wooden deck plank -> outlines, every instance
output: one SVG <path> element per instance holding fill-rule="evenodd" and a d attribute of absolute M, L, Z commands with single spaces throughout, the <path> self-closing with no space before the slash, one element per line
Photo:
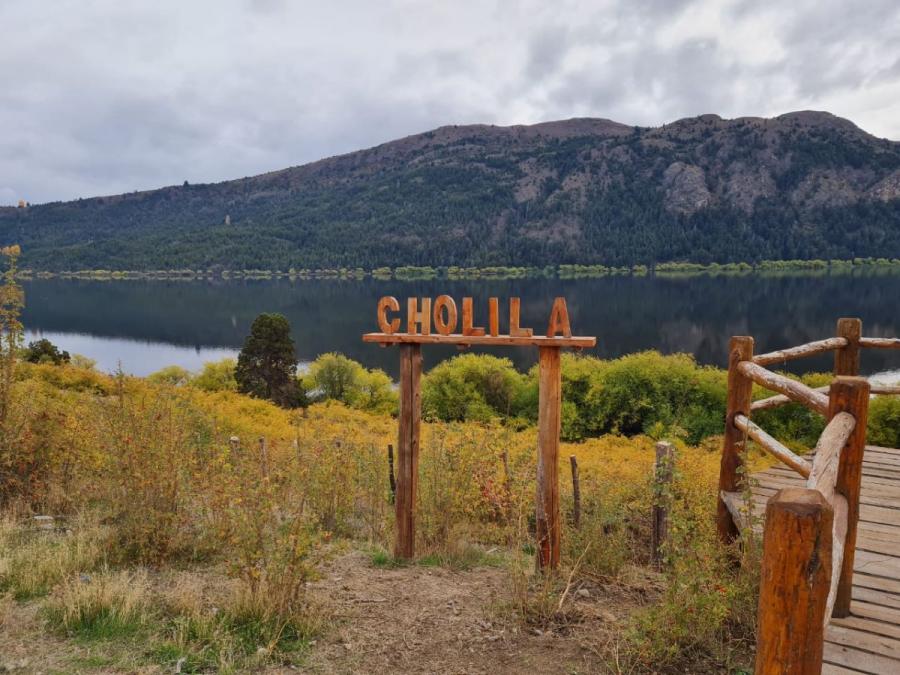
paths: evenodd
<path fill-rule="evenodd" d="M 839 666 L 874 675 L 896 675 L 900 666 L 899 660 L 832 642 L 826 640 L 824 647 L 824 661 L 831 665 Z"/>
<path fill-rule="evenodd" d="M 834 675 L 850 673 L 900 674 L 900 449 L 867 446 L 862 469 L 863 476 L 860 503 L 860 515 L 852 594 L 851 617 L 831 620 L 826 633 L 823 673 Z M 781 488 L 804 486 L 806 481 L 796 473 L 781 464 L 752 475 L 751 501 L 757 524 L 755 528 L 759 531 L 767 500 Z"/>
<path fill-rule="evenodd" d="M 844 646 L 858 648 L 896 660 L 896 666 L 900 668 L 900 640 L 891 637 L 875 634 L 835 623 L 828 626 L 826 641 Z"/>

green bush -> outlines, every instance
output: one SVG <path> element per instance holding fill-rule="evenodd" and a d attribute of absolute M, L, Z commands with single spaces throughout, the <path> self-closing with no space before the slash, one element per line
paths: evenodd
<path fill-rule="evenodd" d="M 237 363 L 235 359 L 231 358 L 224 358 L 219 361 L 213 362 L 206 362 L 200 372 L 191 381 L 191 385 L 205 391 L 236 391 L 237 385 L 235 378 L 235 370 Z"/>
<path fill-rule="evenodd" d="M 182 386 L 190 383 L 193 377 L 192 373 L 186 369 L 176 365 L 171 365 L 163 368 L 149 375 L 146 379 L 156 384 L 162 384 L 176 386 Z"/>
<path fill-rule="evenodd" d="M 464 354 L 440 363 L 423 378 L 422 393 L 422 404 L 423 414 L 427 419 L 449 421 L 486 421 L 493 417 L 516 417 L 527 404 L 527 377 L 516 371 L 509 359 L 486 355 Z"/>
<path fill-rule="evenodd" d="M 328 353 L 319 356 L 310 366 L 309 370 L 302 380 L 302 386 L 309 401 L 337 400 L 353 408 L 385 413 L 391 413 L 396 410 L 398 401 L 397 394 L 388 375 L 379 369 L 366 370 L 361 364 L 338 353 Z"/>
<path fill-rule="evenodd" d="M 868 428 L 868 440 L 870 444 L 894 448 L 900 448 L 900 399 L 893 397 L 877 397 L 870 402 Z"/>
<path fill-rule="evenodd" d="M 609 361 L 573 355 L 562 355 L 562 381 L 563 403 L 561 433 L 563 440 L 575 441 L 607 433 L 630 435 L 645 433 L 653 435 L 661 433 L 683 437 L 690 443 L 696 443 L 708 436 L 722 433 L 726 393 L 724 371 L 714 368 L 698 366 L 690 355 L 679 354 L 666 356 L 654 351 L 633 354 Z M 523 406 L 533 420 L 537 413 L 537 366 L 530 373 L 529 391 L 524 398 L 527 403 Z"/>

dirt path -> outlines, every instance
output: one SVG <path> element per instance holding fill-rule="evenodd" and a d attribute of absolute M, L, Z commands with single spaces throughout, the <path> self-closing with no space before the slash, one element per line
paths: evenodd
<path fill-rule="evenodd" d="M 635 585 L 591 585 L 583 582 L 570 588 L 561 617 L 552 622 L 523 623 L 512 609 L 514 597 L 510 572 L 506 568 L 484 567 L 459 572 L 440 567 L 417 565 L 395 568 L 377 568 L 367 553 L 353 549 L 323 565 L 321 578 L 310 585 L 310 596 L 332 622 L 299 665 L 263 668 L 265 675 L 284 675 L 301 672 L 316 675 L 406 673 L 474 674 L 616 673 L 616 644 L 625 618 L 641 600 Z M 7 599 L 0 620 L 0 673 L 53 675 L 68 673 L 155 675 L 176 672 L 174 667 L 147 664 L 147 643 L 89 642 L 61 638 L 48 631 L 38 612 L 42 599 L 20 604 Z M 202 582 L 220 586 L 224 578 L 208 571 L 190 573 L 194 587 Z"/>
<path fill-rule="evenodd" d="M 499 568 L 481 568 L 460 572 L 434 567 L 375 568 L 365 553 L 353 552 L 335 560 L 312 589 L 313 596 L 333 608 L 336 624 L 316 646 L 305 666 L 311 673 L 443 673 L 447 674 L 508 673 L 575 673 L 614 672 L 614 640 L 621 615 L 616 616 L 615 607 L 623 608 L 623 597 L 609 597 L 610 592 L 595 588 L 572 589 L 568 613 L 571 620 L 562 626 L 529 627 L 513 619 L 508 609 L 512 594 L 509 572 Z"/>

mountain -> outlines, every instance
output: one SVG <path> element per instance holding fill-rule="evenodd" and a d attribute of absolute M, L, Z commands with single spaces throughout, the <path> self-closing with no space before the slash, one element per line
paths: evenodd
<path fill-rule="evenodd" d="M 687 118 L 656 128 L 633 127 L 603 119 L 576 119 L 525 126 L 448 126 L 356 152 L 253 177 L 213 184 L 173 186 L 149 191 L 0 210 L 0 243 L 22 243 L 24 265 L 47 270 L 108 269 L 272 269 L 415 265 L 538 265 L 568 263 L 638 264 L 677 260 L 702 262 L 900 256 L 900 143 L 868 135 L 849 121 L 823 112 L 803 111 L 772 118 L 723 119 L 715 115 Z"/>

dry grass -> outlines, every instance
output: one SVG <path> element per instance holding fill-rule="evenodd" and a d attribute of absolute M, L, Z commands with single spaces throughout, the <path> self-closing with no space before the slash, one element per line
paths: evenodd
<path fill-rule="evenodd" d="M 95 514 L 86 512 L 72 518 L 64 530 L 46 530 L 22 525 L 20 519 L 7 515 L 0 523 L 0 587 L 7 589 L 18 601 L 47 594 L 57 583 L 71 576 L 89 572 L 103 562 L 110 544 L 110 530 L 99 524 Z"/>
<path fill-rule="evenodd" d="M 141 568 L 134 571 L 115 571 L 103 570 L 95 574 L 68 578 L 58 585 L 44 605 L 44 611 L 50 625 L 67 634 L 96 639 L 118 638 L 131 635 L 152 622 L 152 610 L 150 598 L 150 585 L 147 572 Z"/>
<path fill-rule="evenodd" d="M 328 550 L 338 540 L 363 542 L 368 551 L 390 550 L 394 528 L 385 451 L 395 434 L 395 420 L 330 404 L 314 405 L 305 416 L 229 392 L 210 393 L 152 385 L 138 379 L 91 376 L 89 388 L 71 366 L 48 373 L 48 368 L 31 368 L 16 395 L 37 397 L 54 424 L 40 427 L 40 446 L 59 450 L 46 453 L 42 485 L 35 482 L 34 507 L 75 514 L 66 524 L 71 533 L 34 531 L 23 518 L 0 520 L 0 585 L 21 600 L 49 593 L 47 616 L 66 633 L 98 637 L 128 634 L 144 643 L 141 659 L 169 668 L 182 660 L 184 670 L 248 671 L 267 664 L 302 661 L 311 640 L 329 621 L 329 609 L 312 603 L 304 590 Z M 648 563 L 650 480 L 655 455 L 653 438 L 609 436 L 561 446 L 561 504 L 565 521 L 562 576 L 553 578 L 533 575 L 534 432 L 495 425 L 425 423 L 420 462 L 419 563 L 456 571 L 503 566 L 511 588 L 507 608 L 529 628 L 558 627 L 585 620 L 572 595 L 580 588 L 630 589 L 624 572 Z M 669 552 L 666 590 L 647 594 L 648 613 L 629 630 L 618 630 L 613 657 L 641 671 L 657 661 L 676 668 L 697 662 L 697 653 L 721 662 L 735 641 L 746 640 L 745 583 L 721 566 L 710 531 L 719 453 L 714 441 L 707 447 L 678 446 L 674 543 Z M 142 599 L 125 593 L 124 579 L 148 580 L 142 564 L 166 574 L 175 567 L 216 570 L 217 592 L 188 574 L 174 587 L 160 586 Z M 582 526 L 576 532 L 568 522 L 572 508 L 568 455 L 577 456 L 581 474 Z M 704 625 L 694 623 L 690 608 L 711 617 Z M 371 554 L 385 568 L 394 568 L 389 555 Z M 672 620 L 681 633 L 669 635 L 664 628 Z M 240 438 L 239 448 L 229 444 L 232 434 Z M 698 603 L 680 602 L 686 592 Z"/>

